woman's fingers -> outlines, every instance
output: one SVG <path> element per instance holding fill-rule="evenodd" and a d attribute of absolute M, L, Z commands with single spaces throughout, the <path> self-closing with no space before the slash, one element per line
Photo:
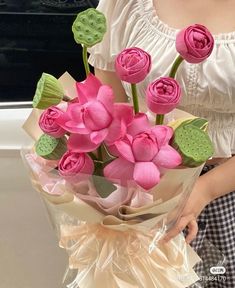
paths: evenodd
<path fill-rule="evenodd" d="M 195 238 L 198 232 L 198 225 L 196 219 L 191 220 L 188 224 L 188 232 L 186 238 L 186 242 L 189 243 Z"/>
<path fill-rule="evenodd" d="M 197 229 L 197 224 L 195 218 L 196 217 L 192 214 L 188 214 L 190 215 L 183 216 L 181 217 L 174 227 L 169 230 L 163 238 L 162 240 L 163 242 L 167 242 L 169 241 L 180 233 L 188 226 L 189 228 L 189 232 L 187 238 L 187 242 L 191 240 L 196 236 L 198 228 Z"/>

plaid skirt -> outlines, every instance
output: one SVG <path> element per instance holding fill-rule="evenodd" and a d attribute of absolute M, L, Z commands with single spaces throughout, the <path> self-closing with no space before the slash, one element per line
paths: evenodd
<path fill-rule="evenodd" d="M 198 254 L 202 258 L 203 262 L 196 265 L 195 270 L 198 274 L 201 280 L 196 284 L 190 287 L 221 288 L 235 288 L 235 191 L 234 191 L 211 202 L 202 212 L 198 219 L 199 232 L 195 240 L 190 244 Z M 219 274 L 213 273 L 212 267 L 214 266 L 221 267 L 221 266 L 225 268 L 227 272 Z"/>

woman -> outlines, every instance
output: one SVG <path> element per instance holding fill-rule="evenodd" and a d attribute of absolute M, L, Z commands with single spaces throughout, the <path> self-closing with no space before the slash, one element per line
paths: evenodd
<path fill-rule="evenodd" d="M 214 144 L 215 150 L 214 157 L 210 163 L 210 167 L 219 166 L 199 178 L 177 226 L 165 236 L 165 240 L 167 241 L 188 226 L 189 232 L 186 241 L 190 242 L 196 235 L 198 230 L 196 219 L 205 206 L 210 203 L 204 210 L 199 218 L 200 227 L 198 235 L 192 244 L 197 248 L 201 242 L 202 235 L 211 241 L 226 257 L 228 262 L 226 268 L 226 282 L 216 281 L 210 282 L 208 287 L 218 287 L 235 288 L 235 223 L 235 193 L 230 191 L 235 190 L 235 176 L 233 171 L 235 166 L 235 158 L 231 158 L 235 151 L 235 67 L 234 63 L 235 55 L 235 31 L 235 20 L 234 15 L 235 1 L 169 0 L 101 0 L 98 9 L 105 14 L 108 22 L 108 30 L 102 42 L 90 50 L 90 64 L 94 66 L 96 74 L 103 83 L 112 85 L 117 101 L 126 101 L 131 94 L 130 87 L 125 83 L 121 83 L 114 72 L 114 61 L 117 54 L 125 48 L 135 46 L 146 50 L 152 57 L 152 67 L 151 72 L 144 81 L 138 84 L 139 97 L 144 98 L 146 88 L 148 83 L 161 76 L 167 76 L 176 57 L 175 38 L 179 30 L 195 23 L 203 24 L 214 34 L 215 44 L 213 52 L 205 62 L 196 65 L 183 62 L 178 71 L 176 77 L 183 90 L 183 96 L 179 108 L 197 116 L 206 118 L 209 122 L 209 134 Z M 146 108 L 143 100 L 142 111 Z"/>

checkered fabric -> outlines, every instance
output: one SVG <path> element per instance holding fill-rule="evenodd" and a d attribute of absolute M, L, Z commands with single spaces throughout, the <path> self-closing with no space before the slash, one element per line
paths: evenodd
<path fill-rule="evenodd" d="M 235 288 L 235 192 L 232 192 L 211 202 L 202 212 L 198 219 L 199 231 L 196 239 L 191 244 L 203 261 L 195 267 L 195 271 L 197 272 L 201 279 L 199 283 L 190 287 L 194 288 L 198 287 L 213 288 Z M 222 266 L 226 268 L 226 273 L 222 275 L 215 275 L 210 273 L 210 268 L 214 266 Z"/>

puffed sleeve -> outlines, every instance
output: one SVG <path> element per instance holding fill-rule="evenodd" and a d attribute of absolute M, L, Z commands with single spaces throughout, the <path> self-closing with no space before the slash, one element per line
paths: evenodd
<path fill-rule="evenodd" d="M 105 15 L 107 22 L 107 31 L 101 43 L 97 44 L 88 50 L 90 54 L 89 58 L 89 62 L 93 67 L 98 68 L 102 70 L 114 71 L 114 63 L 116 55 L 122 50 L 127 47 L 128 40 L 130 36 L 134 22 L 136 6 L 137 1 L 129 0 L 100 0 L 98 5 L 97 10 L 101 11 Z"/>

